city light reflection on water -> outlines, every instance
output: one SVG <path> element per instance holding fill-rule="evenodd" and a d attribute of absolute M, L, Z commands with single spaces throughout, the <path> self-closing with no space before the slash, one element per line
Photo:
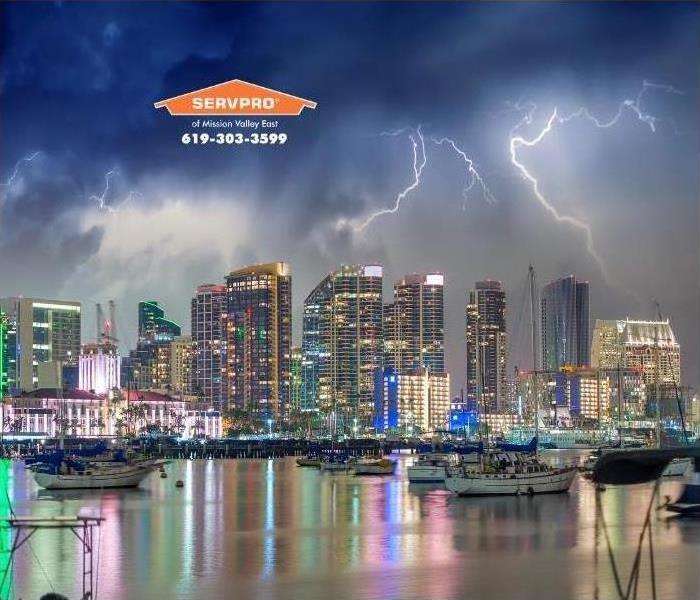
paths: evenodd
<path fill-rule="evenodd" d="M 106 517 L 100 536 L 99 598 L 202 598 L 245 597 L 289 599 L 302 598 L 465 598 L 612 598 L 615 594 L 613 578 L 595 509 L 595 495 L 591 484 L 578 480 L 569 494 L 528 498 L 456 498 L 437 485 L 409 485 L 405 478 L 406 457 L 401 457 L 396 476 L 385 478 L 332 474 L 296 467 L 293 459 L 221 461 L 178 461 L 170 466 L 168 479 L 151 476 L 141 489 L 98 492 L 40 492 L 21 463 L 4 462 L 0 475 L 18 515 L 70 515 L 86 509 Z M 34 554 L 23 548 L 16 557 L 11 597 L 36 598 L 51 587 L 76 599 L 80 594 L 79 542 L 68 532 L 39 532 L 32 538 Z M 700 598 L 700 522 L 668 521 L 654 514 L 654 538 L 659 599 Z M 651 487 L 610 488 L 601 495 L 602 507 L 623 575 L 629 572 L 651 491 Z M 663 483 L 662 494 L 676 495 L 681 484 L 677 482 Z M 651 597 L 647 576 L 640 580 L 639 597 Z M 8 531 L 2 533 L 3 551 L 11 543 Z M 3 519 L 10 505 L 0 497 Z M 184 488 L 174 487 L 177 479 L 184 480 Z"/>

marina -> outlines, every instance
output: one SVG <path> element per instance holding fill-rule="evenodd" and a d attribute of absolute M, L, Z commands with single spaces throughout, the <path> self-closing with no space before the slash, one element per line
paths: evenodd
<path fill-rule="evenodd" d="M 97 598 L 189 599 L 226 596 L 233 585 L 243 597 L 295 598 L 428 598 L 477 597 L 496 600 L 509 594 L 517 583 L 519 598 L 614 598 L 614 578 L 605 550 L 594 485 L 578 476 L 568 493 L 536 496 L 460 498 L 438 483 L 413 484 L 407 480 L 407 469 L 417 457 L 393 454 L 397 466 L 394 475 L 357 477 L 350 472 L 328 473 L 316 468 L 299 468 L 294 457 L 265 460 L 178 460 L 167 466 L 168 478 L 150 474 L 137 489 L 93 490 L 40 490 L 20 461 L 2 461 L 2 474 L 15 515 L 39 517 L 85 514 L 104 519 L 95 537 Z M 68 531 L 38 531 L 31 540 L 35 557 L 27 547 L 18 550 L 13 567 L 11 598 L 34 598 L 52 588 L 73 598 L 81 597 L 80 542 Z M 700 549 L 700 521 L 668 518 L 672 513 L 654 510 L 653 522 L 658 599 L 699 597 L 700 587 L 697 572 Z M 610 486 L 599 496 L 619 565 L 631 566 L 653 484 L 622 487 Z M 584 452 L 542 452 L 543 458 L 554 467 L 583 460 Z M 679 479 L 663 479 L 659 496 L 679 497 L 683 485 Z M 639 597 L 651 597 L 647 579 L 640 580 Z M 3 534 L 3 549 L 10 544 L 10 531 Z M 6 499 L 3 517 L 10 516 Z"/>

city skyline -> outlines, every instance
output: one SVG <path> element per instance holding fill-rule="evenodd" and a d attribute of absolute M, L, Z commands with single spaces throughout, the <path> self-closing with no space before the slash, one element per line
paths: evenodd
<path fill-rule="evenodd" d="M 322 6 L 150 5 L 112 4 L 80 7 L 66 4 L 2 5 L 3 75 L 0 81 L 0 110 L 14 118 L 5 121 L 0 166 L 0 294 L 77 299 L 85 306 L 85 331 L 91 331 L 91 304 L 113 298 L 119 308 L 122 349 L 135 347 L 135 308 L 130 301 L 156 296 L 177 323 L 187 323 L 189 308 L 184 301 L 201 282 L 217 281 L 234 266 L 285 259 L 296 273 L 292 301 L 295 340 L 299 339 L 304 294 L 337 265 L 382 263 L 388 282 L 411 272 L 445 272 L 445 370 L 458 375 L 463 364 L 463 293 L 488 276 L 500 280 L 517 307 L 530 262 L 545 282 L 571 272 L 591 283 L 591 315 L 603 318 L 653 318 L 655 299 L 672 319 L 683 353 L 684 382 L 700 384 L 697 281 L 698 267 L 697 196 L 698 73 L 684 57 L 696 54 L 699 36 L 695 8 L 681 5 L 487 5 L 419 6 L 408 14 L 398 6 Z M 179 141 L 183 124 L 153 108 L 154 101 L 235 77 L 299 94 L 318 103 L 318 108 L 284 124 L 290 142 L 274 151 L 183 148 Z M 513 360 L 523 365 L 528 352 L 527 336 L 512 332 Z M 150 21 L 170 23 L 159 42 L 164 52 L 151 53 Z M 379 18 L 392 24 L 389 37 L 367 26 Z M 522 23 L 539 23 L 536 45 Z M 278 62 L 279 45 L 289 49 L 288 60 Z M 528 175 L 539 183 L 539 198 Z"/>

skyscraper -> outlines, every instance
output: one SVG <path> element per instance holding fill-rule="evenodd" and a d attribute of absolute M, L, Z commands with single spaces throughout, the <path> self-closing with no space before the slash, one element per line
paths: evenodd
<path fill-rule="evenodd" d="M 385 366 L 396 369 L 400 373 L 408 373 L 424 366 L 431 373 L 443 373 L 445 369 L 444 350 L 444 276 L 440 273 L 407 275 L 394 285 L 394 301 L 384 308 L 384 322 Z"/>
<path fill-rule="evenodd" d="M 190 394 L 192 390 L 192 384 L 195 368 L 194 362 L 195 356 L 195 345 L 191 336 L 178 336 L 170 343 L 171 359 L 171 369 L 170 388 L 173 393 L 184 394 Z"/>
<path fill-rule="evenodd" d="M 191 382 L 191 392 L 210 402 L 219 410 L 226 408 L 226 391 L 223 382 L 223 374 L 225 367 L 225 335 L 226 289 L 225 285 L 205 284 L 198 287 L 191 302 L 191 335 L 194 348 L 193 370 Z"/>
<path fill-rule="evenodd" d="M 0 400 L 5 397 L 8 391 L 8 320 L 6 315 L 0 310 Z"/>
<path fill-rule="evenodd" d="M 307 297 L 304 302 L 303 311 L 302 342 L 302 374 L 301 411 L 317 410 L 322 406 L 330 406 L 330 381 L 329 374 L 330 346 L 327 342 L 328 334 L 326 330 L 322 337 L 321 326 L 328 328 L 330 323 L 328 317 L 332 288 L 330 279 L 326 277 Z"/>
<path fill-rule="evenodd" d="M 140 389 L 168 389 L 170 385 L 171 373 L 171 355 L 170 344 L 181 332 L 180 325 L 167 318 L 163 307 L 157 302 L 153 300 L 139 301 L 138 309 L 139 337 L 136 348 L 130 354 L 129 358 L 126 362 L 126 366 L 129 371 L 129 377 L 126 383 Z"/>
<path fill-rule="evenodd" d="M 480 403 L 479 409 L 488 412 L 503 412 L 506 408 L 507 387 L 506 378 L 507 337 L 506 324 L 506 296 L 500 281 L 487 280 L 476 282 L 475 289 L 470 291 L 466 315 L 467 382 L 466 380 L 467 405 L 476 406 Z"/>
<path fill-rule="evenodd" d="M 305 305 L 304 337 L 306 341 L 304 361 L 308 368 L 316 370 L 317 394 L 319 408 L 326 413 L 334 412 L 344 426 L 349 427 L 351 421 L 356 419 L 359 426 L 370 426 L 372 421 L 373 406 L 374 371 L 381 367 L 383 358 L 382 288 L 383 280 L 383 268 L 376 265 L 356 265 L 342 267 L 325 277 L 307 298 Z"/>
<path fill-rule="evenodd" d="M 32 390 L 38 382 L 38 364 L 46 362 L 59 362 L 65 365 L 77 365 L 80 350 L 81 332 L 81 306 L 79 302 L 18 297 L 0 299 L 0 309 L 6 313 L 8 320 L 8 335 L 12 338 L 8 343 L 8 354 L 13 353 L 14 357 L 8 355 L 8 378 L 11 386 L 26 390 Z"/>
<path fill-rule="evenodd" d="M 282 261 L 245 267 L 232 272 L 226 278 L 227 298 L 226 302 L 227 340 L 227 386 L 228 402 L 230 406 L 267 415 L 284 416 L 288 408 L 290 379 L 291 337 L 291 277 L 289 266 Z"/>
<path fill-rule="evenodd" d="M 541 325 L 542 369 L 550 371 L 558 371 L 564 366 L 588 366 L 590 362 L 589 313 L 589 282 L 577 281 L 573 274 L 552 282 L 543 288 L 541 296 Z"/>
<path fill-rule="evenodd" d="M 166 318 L 165 311 L 157 301 L 151 300 L 139 302 L 138 309 L 139 335 L 139 339 L 156 339 L 159 337 L 170 340 L 181 335 L 181 329 L 180 325 L 171 320 Z"/>

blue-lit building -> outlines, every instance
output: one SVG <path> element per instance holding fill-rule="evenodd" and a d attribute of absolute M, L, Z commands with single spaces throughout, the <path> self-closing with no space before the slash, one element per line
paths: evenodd
<path fill-rule="evenodd" d="M 374 373 L 374 415 L 373 424 L 376 431 L 381 432 L 387 430 L 396 429 L 399 425 L 398 395 L 399 389 L 399 378 L 397 372 L 394 368 L 377 368 Z"/>

